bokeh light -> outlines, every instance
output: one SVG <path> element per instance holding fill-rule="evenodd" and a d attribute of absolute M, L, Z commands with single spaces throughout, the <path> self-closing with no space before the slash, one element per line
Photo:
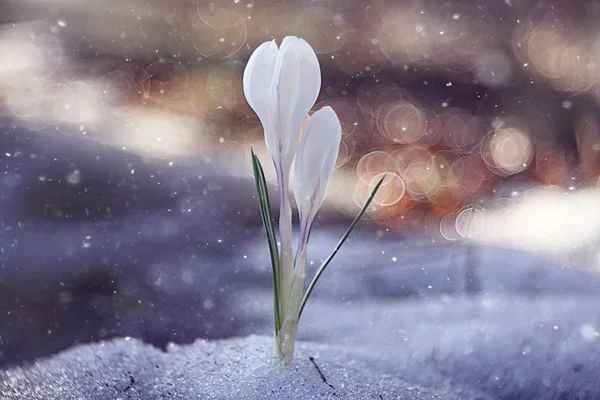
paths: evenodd
<path fill-rule="evenodd" d="M 486 228 L 493 208 L 513 209 L 536 186 L 569 193 L 600 187 L 600 129 L 596 109 L 600 101 L 600 30 L 594 24 L 577 24 L 575 7 L 562 9 L 518 2 L 503 4 L 502 19 L 497 8 L 464 2 L 374 0 L 369 2 L 322 1 L 286 6 L 249 0 L 186 1 L 170 7 L 166 2 L 131 0 L 126 7 L 71 0 L 22 0 L 23 21 L 4 25 L 0 31 L 0 113 L 33 132 L 85 138 L 163 162 L 205 162 L 220 176 L 250 179 L 252 171 L 248 152 L 251 146 L 262 159 L 269 183 L 274 181 L 274 172 L 265 148 L 260 123 L 243 96 L 242 73 L 248 56 L 260 43 L 292 34 L 305 38 L 316 50 L 322 67 L 323 87 L 313 111 L 328 105 L 334 109 L 342 124 L 342 143 L 324 209 L 349 217 L 355 214 L 379 178 L 386 174 L 386 180 L 368 213 L 381 225 L 395 229 L 433 229 L 448 240 L 471 239 L 463 220 L 470 214 L 475 223 L 485 216 Z M 58 3 L 65 17 L 52 19 Z"/>

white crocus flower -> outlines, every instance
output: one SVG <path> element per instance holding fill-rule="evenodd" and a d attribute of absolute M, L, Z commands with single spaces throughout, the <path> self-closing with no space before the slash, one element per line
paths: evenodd
<path fill-rule="evenodd" d="M 303 132 L 298 153 L 295 160 L 295 184 L 294 193 L 300 217 L 300 224 L 301 240 L 308 238 L 308 234 L 316 213 L 323 203 L 327 186 L 335 166 L 338 155 L 342 131 L 340 122 L 336 114 L 331 107 L 327 106 L 314 113 L 307 122 Z"/>
<path fill-rule="evenodd" d="M 305 285 L 308 240 L 313 221 L 325 198 L 326 189 L 335 166 L 339 151 L 342 130 L 340 122 L 336 114 L 331 107 L 324 107 L 313 114 L 305 125 L 300 143 L 299 150 L 295 160 L 294 192 L 299 214 L 300 230 L 290 295 L 290 308 L 283 322 L 281 331 L 282 341 L 282 349 L 285 357 L 284 361 L 293 356 L 295 337 Z"/>
<path fill-rule="evenodd" d="M 292 163 L 297 150 L 303 121 L 315 102 L 320 91 L 321 81 L 320 67 L 315 52 L 305 40 L 291 36 L 284 38 L 279 49 L 274 41 L 266 42 L 259 46 L 251 56 L 244 72 L 243 83 L 246 99 L 261 121 L 264 131 L 265 141 L 275 167 L 279 192 L 280 209 L 279 228 L 281 245 L 280 258 L 281 271 L 280 284 L 283 292 L 289 292 L 293 271 L 292 236 L 292 216 L 289 193 L 290 172 Z M 289 306 L 284 295 L 281 306 L 284 313 Z"/>
<path fill-rule="evenodd" d="M 262 219 L 269 246 L 273 271 L 275 331 L 275 353 L 286 365 L 292 361 L 298 321 L 304 306 L 316 282 L 366 210 L 383 180 L 375 188 L 371 196 L 340 242 L 320 267 L 305 290 L 306 252 L 310 230 L 316 214 L 324 200 L 326 189 L 337 159 L 341 137 L 341 125 L 335 113 L 329 106 L 314 113 L 305 124 L 301 138 L 301 127 L 307 115 L 317 98 L 321 83 L 320 69 L 316 55 L 306 41 L 293 37 L 286 37 L 279 48 L 274 41 L 264 43 L 251 55 L 244 73 L 244 92 L 249 104 L 257 114 L 264 128 L 265 141 L 276 170 L 280 207 L 279 230 L 279 247 L 275 237 L 275 230 L 271 216 L 267 185 L 259 158 L 252 154 L 253 167 Z M 294 192 L 300 215 L 300 230 L 299 243 L 295 260 L 292 248 L 292 215 L 290 201 L 290 170 L 295 158 L 295 187 Z"/>

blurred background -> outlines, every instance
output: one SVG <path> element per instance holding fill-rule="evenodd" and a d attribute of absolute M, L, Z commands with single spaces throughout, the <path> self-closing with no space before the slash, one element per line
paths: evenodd
<path fill-rule="evenodd" d="M 513 276 L 510 282 L 524 290 L 536 290 L 534 280 L 548 268 L 582 271 L 578 283 L 594 278 L 600 265 L 600 110 L 600 0 L 559 1 L 315 0 L 309 2 L 246 0 L 0 0 L 0 213 L 0 364 L 28 361 L 79 343 L 124 335 L 139 336 L 155 344 L 243 334 L 264 323 L 232 308 L 237 292 L 270 284 L 266 242 L 262 236 L 249 155 L 251 146 L 257 151 L 273 183 L 259 120 L 246 103 L 242 89 L 242 72 L 252 51 L 264 41 L 295 34 L 307 40 L 319 54 L 324 84 L 314 110 L 329 104 L 336 111 L 343 125 L 343 137 L 336 169 L 316 229 L 313 262 L 327 254 L 384 172 L 387 177 L 349 251 L 338 255 L 340 265 L 348 260 L 346 270 L 331 271 L 329 293 L 344 299 L 363 296 L 426 296 L 428 288 L 442 292 L 491 290 L 502 279 L 495 275 L 500 267 L 534 257 L 541 266 L 526 279 Z M 508 251 L 512 258 L 485 260 L 480 249 L 490 246 Z M 482 269 L 489 264 L 492 274 L 488 281 Z M 400 271 L 414 271 L 408 281 Z"/>

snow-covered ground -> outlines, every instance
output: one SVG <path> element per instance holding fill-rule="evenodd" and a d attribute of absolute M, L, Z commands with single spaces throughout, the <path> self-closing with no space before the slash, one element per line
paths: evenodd
<path fill-rule="evenodd" d="M 299 342 L 297 362 L 286 369 L 271 357 L 272 343 L 270 337 L 252 336 L 244 339 L 232 339 L 209 342 L 201 341 L 185 346 L 171 346 L 164 353 L 137 340 L 118 340 L 74 348 L 50 359 L 41 361 L 31 368 L 10 370 L 0 373 L 0 391 L 5 399 L 55 400 L 86 399 L 94 400 L 117 399 L 147 400 L 158 399 L 234 399 L 239 400 L 266 399 L 430 399 L 449 400 L 465 398 L 471 395 L 447 383 L 439 383 L 437 388 L 428 388 L 405 380 L 395 374 L 388 374 L 373 366 L 380 363 L 376 357 L 350 352 L 344 348 Z"/>
<path fill-rule="evenodd" d="M 367 222 L 361 223 L 319 281 L 300 324 L 298 354 L 293 368 L 284 369 L 271 359 L 271 283 L 268 254 L 249 182 L 215 176 L 203 163 L 159 166 L 98 145 L 21 137 L 6 150 L 5 168 L 9 171 L 2 180 L 0 249 L 0 399 L 178 399 L 327 398 L 370 399 L 415 398 L 600 399 L 598 338 L 600 330 L 600 276 L 527 251 L 446 241 L 416 233 L 398 236 Z M 347 228 L 324 219 L 313 230 L 309 255 L 313 271 Z M 77 170 L 82 182 L 69 186 L 63 181 Z M 323 382 L 309 356 L 313 358 L 335 390 Z M 68 163 L 56 155 L 69 154 Z"/>
<path fill-rule="evenodd" d="M 520 294 L 466 296 L 442 296 L 436 299 L 390 300 L 373 300 L 353 303 L 325 300 L 314 301 L 306 310 L 299 334 L 301 339 L 294 364 L 286 369 L 271 357 L 272 340 L 269 336 L 269 296 L 250 292 L 239 295 L 239 310 L 266 323 L 251 329 L 266 334 L 238 339 L 199 341 L 190 345 L 168 345 L 166 353 L 135 339 L 120 339 L 79 346 L 25 367 L 12 368 L 0 373 L 0 391 L 3 399 L 185 399 L 305 399 L 309 398 L 392 399 L 480 399 L 491 398 L 514 399 L 591 399 L 600 396 L 597 371 L 600 366 L 598 296 L 525 295 Z M 322 379 L 310 356 L 315 362 L 327 381 Z"/>

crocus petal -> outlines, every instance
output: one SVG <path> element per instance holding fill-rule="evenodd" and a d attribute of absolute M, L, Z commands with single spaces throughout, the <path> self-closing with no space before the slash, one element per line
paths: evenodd
<path fill-rule="evenodd" d="M 268 143 L 276 140 L 272 137 L 277 134 L 274 132 L 270 118 L 269 103 L 270 102 L 268 89 L 273 79 L 278 52 L 278 48 L 275 40 L 262 44 L 256 49 L 249 59 L 244 72 L 243 79 L 243 84 L 244 94 L 249 104 L 259 117 L 265 131 L 265 138 L 269 149 L 273 146 Z"/>
<path fill-rule="evenodd" d="M 284 157 L 290 165 L 297 149 L 300 136 L 300 129 L 304 118 L 314 104 L 319 94 L 321 83 L 321 73 L 317 57 L 314 51 L 306 41 L 289 35 L 283 41 L 279 51 L 279 56 L 275 66 L 276 74 L 275 79 L 270 89 L 272 96 L 272 109 L 276 114 L 277 128 L 279 137 L 281 141 L 281 148 Z"/>
<path fill-rule="evenodd" d="M 321 177 L 320 181 L 322 190 L 321 196 L 317 205 L 317 208 L 320 208 L 324 200 L 325 192 L 336 164 L 339 152 L 340 143 L 341 139 L 341 126 L 338 119 L 337 126 L 338 129 L 336 138 L 332 139 L 335 141 L 329 149 L 327 155 L 324 160 L 323 166 L 321 172 Z"/>
<path fill-rule="evenodd" d="M 244 92 L 249 104 L 258 115 L 264 128 L 266 144 L 278 169 L 289 170 L 297 149 L 303 120 L 314 104 L 320 91 L 321 79 L 320 67 L 315 52 L 305 40 L 291 36 L 284 38 L 279 49 L 274 41 L 264 43 L 256 49 L 249 60 L 244 73 Z"/>
<path fill-rule="evenodd" d="M 294 193 L 299 211 L 304 221 L 310 224 L 317 211 L 321 206 L 324 200 L 326 188 L 328 184 L 337 159 L 341 138 L 341 125 L 337 116 L 331 107 L 324 107 L 313 114 L 304 128 L 295 162 L 295 184 Z"/>

